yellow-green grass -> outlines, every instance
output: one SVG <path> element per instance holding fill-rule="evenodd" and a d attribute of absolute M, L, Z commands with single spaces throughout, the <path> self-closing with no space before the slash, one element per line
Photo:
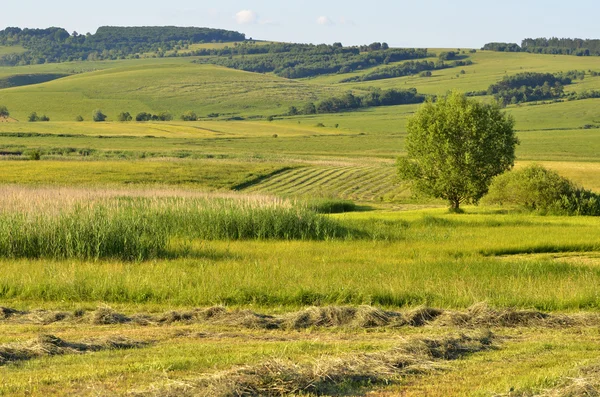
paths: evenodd
<path fill-rule="evenodd" d="M 600 281 L 600 269 L 594 261 L 577 263 L 541 258 L 537 260 L 507 259 L 504 255 L 534 253 L 593 252 L 600 250 L 599 219 L 578 217 L 543 217 L 513 214 L 504 215 L 485 210 L 479 213 L 471 207 L 469 215 L 447 215 L 444 209 L 420 211 L 348 214 L 333 217 L 348 227 L 368 233 L 367 239 L 322 241 L 219 241 L 207 242 L 187 239 L 183 251 L 178 240 L 172 241 L 175 258 L 136 263 L 116 261 L 1 260 L 0 265 L 5 276 L 0 281 L 0 301 L 21 307 L 35 307 L 42 302 L 54 305 L 96 302 L 157 305 L 161 307 L 202 306 L 217 304 L 295 307 L 316 304 L 371 304 L 390 307 L 427 305 L 448 308 L 464 308 L 483 301 L 498 307 L 534 307 L 546 311 L 592 309 L 600 308 L 596 287 Z"/>
<path fill-rule="evenodd" d="M 284 196 L 321 197 L 333 197 L 353 200 L 361 202 L 376 201 L 390 201 L 407 200 L 411 197 L 406 185 L 402 185 L 398 179 L 395 167 L 391 164 L 382 163 L 369 166 L 355 164 L 349 165 L 342 164 L 325 166 L 321 165 L 291 169 L 277 174 L 254 185 L 244 191 L 266 193 Z"/>
<path fill-rule="evenodd" d="M 291 104 L 312 100 L 339 92 L 334 88 L 322 87 L 316 88 L 306 84 L 276 77 L 233 70 L 209 65 L 183 64 L 173 64 L 126 67 L 76 75 L 38 85 L 12 88 L 0 91 L 0 102 L 8 104 L 13 115 L 18 119 L 24 119 L 31 112 L 46 113 L 52 120 L 71 121 L 79 114 L 89 118 L 95 109 L 101 109 L 114 121 L 119 112 L 128 111 L 134 114 L 144 111 L 156 113 L 170 110 L 176 117 L 188 110 L 193 110 L 202 115 L 214 112 L 224 114 L 266 115 L 284 113 Z"/>
<path fill-rule="evenodd" d="M 195 161 L 179 160 L 162 161 L 158 160 L 115 161 L 6 161 L 1 163 L 2 173 L 0 180 L 2 184 L 45 185 L 71 186 L 76 185 L 101 186 L 108 185 L 179 185 L 208 190 L 223 189 L 230 189 L 235 186 L 282 168 L 281 164 L 254 162 L 241 162 L 222 160 L 212 160 L 208 159 Z"/>
<path fill-rule="evenodd" d="M 551 390 L 564 383 L 568 384 L 579 378 L 583 378 L 581 370 L 587 367 L 597 366 L 600 362 L 600 354 L 597 334 L 592 328 L 585 329 L 578 328 L 570 330 L 530 330 L 498 331 L 503 341 L 500 348 L 491 352 L 479 353 L 465 360 L 459 360 L 451 363 L 452 371 L 437 373 L 431 376 L 409 379 L 405 384 L 382 389 L 372 395 L 380 397 L 405 396 L 482 396 L 498 395 L 509 396 L 515 393 L 524 393 L 524 395 L 539 395 L 547 390 Z"/>
<path fill-rule="evenodd" d="M 0 56 L 4 55 L 15 54 L 20 54 L 25 52 L 26 50 L 24 47 L 20 46 L 0 46 Z"/>

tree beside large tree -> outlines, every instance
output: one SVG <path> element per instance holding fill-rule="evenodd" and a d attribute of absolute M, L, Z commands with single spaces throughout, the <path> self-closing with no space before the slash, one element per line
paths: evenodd
<path fill-rule="evenodd" d="M 487 104 L 468 98 L 460 92 L 451 92 L 446 96 L 438 98 L 436 102 L 430 100 L 424 103 L 408 122 L 406 144 L 407 156 L 398 160 L 398 168 L 401 179 L 412 181 L 412 187 L 419 192 L 433 197 L 448 200 L 451 211 L 458 211 L 461 204 L 477 203 L 487 191 L 493 177 L 513 168 L 515 157 L 515 147 L 519 142 L 514 131 L 514 119 L 505 113 L 497 103 Z"/>

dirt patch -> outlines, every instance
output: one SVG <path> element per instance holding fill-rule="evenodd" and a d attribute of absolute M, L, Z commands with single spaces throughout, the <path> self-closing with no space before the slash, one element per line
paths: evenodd
<path fill-rule="evenodd" d="M 10 117 L 6 118 L 7 117 L 0 117 L 0 123 L 14 123 L 19 121 L 15 119 Z"/>

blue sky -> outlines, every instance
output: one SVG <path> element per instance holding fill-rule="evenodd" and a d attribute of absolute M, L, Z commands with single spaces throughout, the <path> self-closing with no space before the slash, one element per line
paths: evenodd
<path fill-rule="evenodd" d="M 291 1 L 275 0 L 249 1 L 230 0 L 210 1 L 186 0 L 148 0 L 144 1 L 106 0 L 92 2 L 77 0 L 8 0 L 3 2 L 0 18 L 0 29 L 10 26 L 27 27 L 60 26 L 80 33 L 93 32 L 101 25 L 134 26 L 151 25 L 202 26 L 236 30 L 258 39 L 298 42 L 329 43 L 340 41 L 345 45 L 362 44 L 383 40 L 394 46 L 427 47 L 468 47 L 477 48 L 490 41 L 520 42 L 522 38 L 555 36 L 563 37 L 600 38 L 600 25 L 597 21 L 600 10 L 600 0 L 580 0 L 572 3 L 552 0 L 505 0 L 501 1 L 471 0 L 411 0 L 332 1 L 320 0 Z"/>

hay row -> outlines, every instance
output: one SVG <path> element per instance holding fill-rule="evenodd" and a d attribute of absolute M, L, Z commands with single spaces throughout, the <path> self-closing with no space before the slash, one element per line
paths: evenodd
<path fill-rule="evenodd" d="M 533 310 L 495 309 L 484 303 L 479 303 L 463 311 L 446 310 L 423 307 L 407 311 L 388 311 L 369 306 L 352 307 L 348 306 L 336 306 L 312 307 L 296 312 L 279 315 L 267 315 L 248 310 L 228 310 L 222 306 L 186 311 L 172 311 L 158 315 L 139 314 L 129 315 L 117 312 L 109 307 L 102 307 L 90 312 L 81 311 L 71 312 L 38 310 L 30 311 L 19 311 L 14 309 L 0 307 L 0 322 L 47 324 L 63 321 L 82 322 L 98 325 L 119 324 L 150 325 L 167 325 L 175 323 L 204 323 L 253 329 L 293 330 L 312 328 L 330 328 L 334 327 L 365 328 L 436 325 L 441 326 L 470 328 L 491 327 L 518 327 L 523 326 L 552 327 L 588 326 L 600 324 L 600 315 L 591 313 L 567 315 L 561 314 L 549 314 Z"/>
<path fill-rule="evenodd" d="M 151 390 L 131 393 L 137 396 L 210 396 L 222 397 L 304 395 L 326 395 L 343 393 L 349 387 L 369 387 L 394 383 L 407 376 L 430 373 L 444 368 L 443 362 L 492 348 L 493 335 L 488 332 L 476 337 L 463 335 L 436 339 L 415 339 L 407 341 L 391 350 L 373 353 L 357 353 L 334 357 L 322 357 L 310 362 L 301 363 L 277 359 L 265 361 L 257 365 L 245 366 L 221 372 L 186 383 L 178 382 L 170 385 L 156 387 Z"/>
<path fill-rule="evenodd" d="M 137 341 L 122 337 L 113 337 L 96 340 L 92 340 L 85 342 L 69 342 L 57 337 L 53 335 L 40 335 L 38 338 L 24 343 L 12 343 L 0 345 L 0 366 L 10 363 L 38 358 L 45 356 L 51 356 L 71 354 L 79 354 L 104 350 L 128 349 L 144 347 L 149 343 Z"/>

